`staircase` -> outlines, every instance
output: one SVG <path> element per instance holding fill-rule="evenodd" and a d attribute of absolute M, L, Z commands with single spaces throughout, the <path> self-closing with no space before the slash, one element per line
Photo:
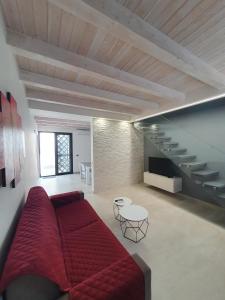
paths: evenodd
<path fill-rule="evenodd" d="M 189 153 L 189 150 L 183 147 L 179 143 L 175 141 L 169 136 L 168 136 L 163 128 L 160 124 L 152 124 L 143 126 L 138 125 L 136 128 L 144 132 L 145 138 L 146 136 L 162 154 L 168 158 L 188 176 L 193 182 L 195 184 L 202 188 L 206 192 L 210 193 L 216 201 L 216 203 L 225 207 L 225 180 L 221 178 L 219 170 L 212 170 L 207 166 L 207 162 L 201 161 L 199 159 L 195 154 Z M 224 205 L 220 202 L 224 199 Z"/>

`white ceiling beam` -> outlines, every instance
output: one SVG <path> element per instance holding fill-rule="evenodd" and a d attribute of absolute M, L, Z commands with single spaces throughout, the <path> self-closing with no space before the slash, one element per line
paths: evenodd
<path fill-rule="evenodd" d="M 44 121 L 44 120 L 42 121 L 36 120 L 36 124 L 38 125 L 45 126 L 64 127 L 71 128 L 80 128 L 89 129 L 90 127 L 89 125 L 77 124 L 62 122 L 55 121 L 57 122 L 49 121 Z"/>
<path fill-rule="evenodd" d="M 185 96 L 183 93 L 140 77 L 115 68 L 86 57 L 82 56 L 70 51 L 55 46 L 40 40 L 29 37 L 15 32 L 7 31 L 7 41 L 13 50 L 14 54 L 38 61 L 61 68 L 65 70 L 77 72 L 80 74 L 84 74 L 88 76 L 92 76 L 97 79 L 106 81 L 113 84 L 117 84 L 123 87 L 135 89 L 137 91 L 144 92 L 148 94 L 169 100 L 178 101 L 185 101 Z"/>
<path fill-rule="evenodd" d="M 89 129 L 89 127 L 87 126 L 85 126 L 81 124 L 75 124 L 65 123 L 51 122 L 40 121 L 36 122 L 38 125 L 47 126 L 61 127 L 64 126 L 62 127 L 79 128 L 77 127 L 82 128 Z"/>
<path fill-rule="evenodd" d="M 105 111 L 117 112 L 127 114 L 133 115 L 137 115 L 141 113 L 141 110 L 138 109 L 133 107 L 122 105 L 112 103 L 99 100 L 80 98 L 77 96 L 72 96 L 60 94 L 55 94 L 46 92 L 46 91 L 27 89 L 26 92 L 26 98 L 29 100 L 35 100 L 53 103 L 56 103 L 64 105 L 80 107 L 89 108 Z"/>
<path fill-rule="evenodd" d="M 193 54 L 188 50 L 151 25 L 129 10 L 113 0 L 48 0 L 62 9 L 98 27 L 108 31 L 117 37 L 131 44 L 138 49 L 139 49 L 176 69 L 181 71 L 205 83 L 218 89 L 223 89 L 225 86 L 225 76 L 214 68 Z"/>
<path fill-rule="evenodd" d="M 87 122 L 75 120 L 71 120 L 58 118 L 45 117 L 39 116 L 35 116 L 34 118 L 36 122 L 44 122 L 49 123 L 47 122 L 59 123 L 75 125 L 80 125 L 90 127 L 90 122 Z"/>
<path fill-rule="evenodd" d="M 41 127 L 39 126 L 44 127 L 53 127 L 68 128 L 73 129 L 71 128 L 78 129 L 89 129 L 88 127 L 81 125 L 74 125 L 68 124 L 56 123 L 41 122 L 37 123 L 38 126 Z"/>
<path fill-rule="evenodd" d="M 39 124 L 53 125 L 72 127 L 82 126 L 84 128 L 88 128 L 91 127 L 86 125 L 80 124 L 75 124 L 64 122 L 59 122 L 47 121 L 43 121 L 45 120 L 41 121 L 37 120 L 36 123 Z"/>
<path fill-rule="evenodd" d="M 151 109 L 155 109 L 159 107 L 159 103 L 135 98 L 128 96 L 107 91 L 74 82 L 67 81 L 43 75 L 22 70 L 21 69 L 19 74 L 21 82 L 22 80 L 26 85 L 40 88 L 44 88 L 53 91 L 58 91 L 63 92 L 70 93 L 75 95 L 86 96 L 92 99 L 100 99 L 113 102 L 117 102 L 123 104 L 128 104 L 135 107 L 140 108 Z"/>
<path fill-rule="evenodd" d="M 62 105 L 44 102 L 36 101 L 28 101 L 29 108 L 31 109 L 34 114 L 37 114 L 45 112 L 53 112 L 71 114 L 81 116 L 97 117 L 110 119 L 131 121 L 131 117 L 128 115 L 117 113 L 104 111 L 100 111 L 92 109 L 90 109 L 75 107 L 64 106 Z"/>

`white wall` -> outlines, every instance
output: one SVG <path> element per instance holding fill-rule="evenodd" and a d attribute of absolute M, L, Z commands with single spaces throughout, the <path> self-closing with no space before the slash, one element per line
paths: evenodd
<path fill-rule="evenodd" d="M 80 163 L 83 162 L 91 162 L 91 140 L 90 131 L 76 130 L 75 134 L 74 135 L 74 141 L 75 155 L 79 154 L 78 155 L 80 156 L 74 156 L 74 172 L 80 172 Z"/>
<path fill-rule="evenodd" d="M 26 189 L 36 181 L 37 177 L 36 150 L 35 144 L 36 138 L 34 131 L 34 124 L 29 112 L 27 102 L 25 99 L 25 95 L 23 87 L 19 80 L 16 63 L 14 58 L 10 50 L 5 41 L 5 30 L 2 16 L 0 10 L 0 64 L 1 68 L 0 77 L 0 89 L 4 94 L 7 91 L 11 92 L 17 102 L 18 107 L 18 111 L 22 118 L 23 128 L 25 133 L 26 155 L 24 169 L 22 173 L 22 179 L 15 189 L 9 188 L 0 188 L 0 260 L 2 254 L 4 245 L 3 245 L 10 227 L 21 204 L 24 199 Z M 1 260 L 0 262 L 0 270 L 1 268 Z"/>
<path fill-rule="evenodd" d="M 70 129 L 72 128 L 49 126 L 38 126 L 38 130 L 40 131 L 59 132 L 63 132 L 72 133 L 73 141 L 73 172 L 75 173 L 79 172 L 80 161 L 81 162 L 90 162 L 91 160 L 91 142 L 90 131 L 88 130 Z M 79 156 L 76 155 L 79 154 Z"/>
<path fill-rule="evenodd" d="M 112 188 L 133 184 L 142 181 L 143 177 L 144 154 L 143 143 L 143 135 L 134 128 L 133 125 L 125 121 L 115 121 L 99 118 L 94 118 L 92 122 L 92 155 L 93 177 L 93 188 L 94 192 L 100 192 Z"/>

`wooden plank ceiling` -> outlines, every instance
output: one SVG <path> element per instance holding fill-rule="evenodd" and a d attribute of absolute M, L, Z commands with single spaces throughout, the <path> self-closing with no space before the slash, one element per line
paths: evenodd
<path fill-rule="evenodd" d="M 207 97 L 222 94 L 225 90 L 225 54 L 223 50 L 225 45 L 225 0 L 66 0 L 1 0 L 1 5 L 7 29 L 7 39 L 15 55 L 27 92 L 27 99 L 32 102 L 48 102 L 101 111 L 104 118 L 105 111 L 109 117 L 111 112 L 118 119 L 132 119 L 161 112 L 203 99 Z M 45 84 L 40 84 L 38 74 L 45 75 Z M 27 71 L 25 79 L 22 71 Z M 61 88 L 64 82 L 65 88 Z"/>

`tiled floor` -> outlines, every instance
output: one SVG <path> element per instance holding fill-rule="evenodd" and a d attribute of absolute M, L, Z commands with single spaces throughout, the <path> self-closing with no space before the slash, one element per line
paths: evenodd
<path fill-rule="evenodd" d="M 133 186 L 116 189 L 99 194 L 92 194 L 89 189 L 85 192 L 86 197 L 118 238 L 131 253 L 137 252 L 142 256 L 152 269 L 152 300 L 225 300 L 225 294 L 225 210 L 218 208 L 196 200 L 188 199 L 184 199 L 180 196 L 175 196 L 141 185 L 133 185 Z M 125 195 L 131 198 L 134 202 L 143 206 L 149 211 L 150 217 L 150 227 L 147 237 L 138 244 L 136 244 L 123 238 L 120 229 L 118 221 L 114 220 L 112 208 L 112 199 L 116 196 Z M 55 180 L 51 179 L 45 179 L 41 182 L 51 194 L 61 192 L 69 191 L 77 188 L 81 188 L 73 175 L 70 177 L 59 177 Z"/>
<path fill-rule="evenodd" d="M 70 175 L 65 175 L 48 177 L 40 178 L 38 182 L 38 185 L 40 185 L 44 187 L 49 195 L 53 195 L 54 194 L 67 192 L 77 190 L 81 190 L 85 192 L 86 194 L 91 192 L 91 186 L 86 184 L 85 183 L 84 181 L 80 179 L 80 175 L 78 174 L 74 174 Z"/>

